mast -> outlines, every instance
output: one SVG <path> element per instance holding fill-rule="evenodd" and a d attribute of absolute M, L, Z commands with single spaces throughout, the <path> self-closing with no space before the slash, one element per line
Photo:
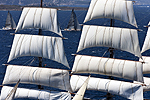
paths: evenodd
<path fill-rule="evenodd" d="M 38 57 L 39 61 L 39 67 L 42 67 L 42 57 Z M 42 30 L 40 28 L 39 31 L 38 35 L 42 35 Z M 40 85 L 38 85 L 38 89 L 42 89 L 42 86 Z M 42 7 L 42 0 L 41 1 L 40 7 Z"/>

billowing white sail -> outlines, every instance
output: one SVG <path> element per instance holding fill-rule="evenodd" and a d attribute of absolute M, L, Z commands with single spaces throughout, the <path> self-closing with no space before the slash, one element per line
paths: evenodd
<path fill-rule="evenodd" d="M 137 100 L 143 100 L 143 87 L 139 84 L 130 83 L 126 82 L 119 81 L 106 79 L 96 78 L 90 77 L 87 88 L 87 90 L 94 90 L 98 91 L 109 92 L 109 93 L 119 95 L 128 99 Z M 77 91 L 81 86 L 87 78 L 88 77 L 84 76 L 73 75 L 72 74 L 71 79 L 70 81 L 71 85 L 73 91 Z"/>
<path fill-rule="evenodd" d="M 60 28 L 58 25 L 57 16 L 57 9 L 50 8 L 46 8 L 30 7 L 25 7 L 22 12 L 20 19 L 15 32 L 16 32 L 23 29 L 33 28 L 42 29 L 54 32 L 61 36 L 62 36 Z"/>
<path fill-rule="evenodd" d="M 78 52 L 83 49 L 91 47 L 97 47 L 101 46 L 105 47 L 109 47 L 113 48 L 118 49 L 129 52 L 141 58 L 140 48 L 138 38 L 137 30 L 133 29 L 120 28 L 108 27 L 99 26 L 89 25 L 84 25 L 83 27 L 82 34 L 80 40 L 80 41 L 77 52 Z M 100 1 L 102 0 L 98 0 Z"/>
<path fill-rule="evenodd" d="M 28 98 L 32 99 L 45 100 L 71 100 L 71 94 L 66 92 L 63 92 L 49 91 L 35 90 L 31 89 L 19 88 L 18 87 L 15 95 L 15 99 L 20 98 Z M 5 100 L 5 99 L 7 95 L 11 90 L 12 89 L 14 88 L 12 87 L 5 86 L 2 88 L 1 95 L 1 100 Z"/>
<path fill-rule="evenodd" d="M 69 64 L 68 63 L 65 55 L 64 50 L 62 39 L 63 38 L 55 37 L 46 36 L 32 35 L 16 34 L 15 35 L 15 36 L 11 50 L 9 57 L 8 62 L 14 59 L 15 58 L 23 56 L 31 56 L 47 58 L 58 62 L 61 63 L 69 68 Z"/>
<path fill-rule="evenodd" d="M 150 27 L 148 27 L 147 35 L 146 36 L 142 49 L 141 53 L 145 52 L 146 50 L 150 49 Z"/>
<path fill-rule="evenodd" d="M 74 64 L 72 69 L 72 73 L 89 73 L 100 74 L 112 76 L 118 77 L 131 80 L 135 80 L 141 82 L 143 82 L 143 66 L 141 62 L 135 61 L 123 60 L 110 58 L 96 57 L 81 55 L 77 55 L 75 58 Z"/>
<path fill-rule="evenodd" d="M 36 67 L 22 66 L 12 65 L 8 65 L 7 68 L 5 76 L 3 82 L 3 84 L 8 84 L 17 83 L 20 78 L 20 83 L 30 84 L 34 84 L 47 86 L 57 88 L 68 91 L 71 91 L 69 79 L 69 72 L 66 70 L 56 69 L 44 68 Z"/>
<path fill-rule="evenodd" d="M 85 18 L 84 23 L 90 20 L 100 18 L 107 18 L 120 20 L 128 23 L 136 27 L 137 27 L 137 26 L 134 13 L 133 9 L 133 5 L 132 1 L 122 0 L 91 0 L 90 6 L 88 10 L 87 14 Z"/>
<path fill-rule="evenodd" d="M 140 59 L 138 60 L 143 62 L 143 74 L 150 74 L 150 57 L 142 56 L 143 59 Z"/>
<path fill-rule="evenodd" d="M 90 75 L 83 84 L 79 90 L 73 98 L 72 100 L 83 100 L 84 96 L 88 83 L 88 82 L 90 78 Z"/>

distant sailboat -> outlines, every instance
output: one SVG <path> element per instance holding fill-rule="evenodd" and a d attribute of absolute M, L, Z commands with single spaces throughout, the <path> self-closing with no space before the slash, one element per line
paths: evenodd
<path fill-rule="evenodd" d="M 72 11 L 70 19 L 68 25 L 66 29 L 63 30 L 67 31 L 81 31 L 81 27 L 80 26 L 78 20 L 74 11 L 74 9 L 72 9 Z"/>
<path fill-rule="evenodd" d="M 7 17 L 5 25 L 5 27 L 3 27 L 3 30 L 12 30 L 16 29 L 16 24 L 12 16 L 8 10 L 8 12 Z"/>

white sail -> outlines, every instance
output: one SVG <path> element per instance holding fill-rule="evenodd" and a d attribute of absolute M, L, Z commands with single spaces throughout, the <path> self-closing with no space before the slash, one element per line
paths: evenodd
<path fill-rule="evenodd" d="M 71 96 L 70 93 L 64 92 L 49 91 L 37 90 L 29 89 L 21 88 L 17 88 L 16 94 L 15 95 L 15 99 L 20 98 L 26 98 L 42 100 L 71 100 Z M 1 91 L 1 100 L 5 100 L 5 99 L 7 95 L 11 90 L 13 87 L 4 86 Z"/>
<path fill-rule="evenodd" d="M 74 64 L 72 69 L 72 73 L 90 73 L 106 75 L 118 77 L 131 80 L 135 80 L 141 82 L 143 82 L 143 66 L 141 62 L 135 61 L 124 60 L 109 58 L 100 57 L 96 57 L 81 55 L 77 55 L 75 58 Z"/>
<path fill-rule="evenodd" d="M 150 78 L 148 77 L 144 77 L 144 84 L 140 82 L 134 81 L 134 83 L 139 84 L 140 84 L 144 87 L 143 88 L 144 93 L 146 91 L 150 91 Z"/>
<path fill-rule="evenodd" d="M 47 86 L 57 88 L 68 91 L 71 91 L 69 79 L 69 72 L 66 70 L 56 69 L 44 68 L 36 67 L 22 66 L 12 65 L 8 65 L 7 68 L 5 76 L 3 82 L 3 84 L 10 84 L 17 83 L 17 82 L 20 78 L 20 83 L 30 84 L 34 84 Z"/>
<path fill-rule="evenodd" d="M 10 92 L 7 96 L 5 100 L 14 100 L 16 91 L 20 82 L 20 79 L 15 86 Z"/>
<path fill-rule="evenodd" d="M 56 37 L 44 36 L 32 35 L 16 34 L 15 35 L 15 36 L 11 50 L 9 57 L 8 62 L 14 59 L 15 58 L 23 56 L 33 56 L 47 58 L 58 62 L 61 63 L 69 68 L 69 65 L 66 58 L 64 51 L 63 45 L 62 38 Z"/>
<path fill-rule="evenodd" d="M 120 20 L 128 23 L 136 27 L 137 27 L 137 26 L 134 13 L 133 9 L 133 5 L 132 1 L 120 0 L 91 0 L 90 6 L 88 10 L 87 14 L 85 18 L 84 23 L 90 20 L 100 18 L 107 18 Z"/>
<path fill-rule="evenodd" d="M 149 74 L 150 72 L 150 57 L 142 56 L 143 59 L 140 59 L 138 60 L 143 62 L 143 74 Z"/>
<path fill-rule="evenodd" d="M 57 14 L 57 9 L 50 8 L 46 8 L 30 7 L 25 7 L 22 12 L 20 19 L 15 32 L 16 32 L 23 29 L 33 28 L 42 29 L 54 32 L 61 36 L 62 36 L 60 29 L 59 25 L 58 27 Z"/>
<path fill-rule="evenodd" d="M 148 27 L 147 35 L 146 36 L 142 49 L 141 53 L 145 52 L 146 50 L 150 49 L 150 27 Z"/>
<path fill-rule="evenodd" d="M 143 100 L 143 87 L 139 84 L 130 83 L 126 82 L 119 81 L 106 79 L 96 78 L 90 77 L 87 88 L 87 90 L 94 90 L 98 91 L 109 92 L 109 93 L 119 95 L 128 99 L 137 100 Z M 72 74 L 71 79 L 70 81 L 71 85 L 73 91 L 77 91 L 81 86 L 87 78 L 88 77 L 84 76 L 73 75 Z"/>
<path fill-rule="evenodd" d="M 120 28 L 108 27 L 99 26 L 89 25 L 84 25 L 83 28 L 82 33 L 79 44 L 77 52 L 78 52 L 83 49 L 91 47 L 97 47 L 101 46 L 105 47 L 109 47 L 113 48 L 118 49 L 129 52 L 141 58 L 140 48 L 138 38 L 137 30 L 133 29 Z"/>
<path fill-rule="evenodd" d="M 84 96 L 88 83 L 88 82 L 90 78 L 90 75 L 83 84 L 79 90 L 73 98 L 72 100 L 83 100 Z"/>

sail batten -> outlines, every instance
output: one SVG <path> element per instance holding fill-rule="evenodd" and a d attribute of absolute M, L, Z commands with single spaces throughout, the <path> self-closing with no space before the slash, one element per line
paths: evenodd
<path fill-rule="evenodd" d="M 27 98 L 33 99 L 44 100 L 71 100 L 71 94 L 66 92 L 49 91 L 47 90 L 48 91 L 44 90 L 46 91 L 42 90 L 27 89 L 23 88 L 17 88 L 17 90 L 14 98 L 17 99 L 22 98 L 26 99 Z M 12 88 L 13 90 L 13 87 L 5 86 L 2 88 L 1 95 L 1 100 L 5 100 L 5 99 L 7 95 L 11 90 Z"/>
<path fill-rule="evenodd" d="M 20 18 L 19 22 L 15 31 L 16 32 L 20 31 L 20 30 L 32 28 L 35 29 L 42 29 L 46 30 L 51 31 L 61 36 L 62 38 L 62 34 L 60 28 L 58 24 L 57 17 L 57 9 L 47 8 L 43 8 L 33 7 L 29 8 L 31 7 L 25 7 L 23 10 L 23 11 Z"/>
<path fill-rule="evenodd" d="M 77 52 L 78 52 L 86 48 L 93 47 L 101 47 L 99 46 L 105 47 L 109 47 L 125 51 L 129 52 L 141 58 L 140 48 L 138 39 L 137 30 L 133 29 L 120 28 L 110 27 L 97 26 L 91 25 L 84 25 L 83 28 L 82 34 L 80 40 Z"/>
<path fill-rule="evenodd" d="M 72 91 L 70 89 L 69 76 L 69 72 L 66 70 L 55 69 L 43 68 L 36 67 L 22 66 L 12 65 L 8 65 L 7 68 L 5 76 L 3 82 L 3 84 L 10 84 L 17 83 L 17 82 L 20 78 L 20 83 L 30 84 L 34 84 L 47 86 L 57 88 L 68 91 Z"/>
<path fill-rule="evenodd" d="M 65 55 L 64 50 L 62 39 L 63 38 L 56 37 L 44 36 L 32 35 L 16 34 L 15 35 L 15 36 L 12 47 L 9 57 L 8 62 L 14 59 L 15 58 L 23 56 L 31 56 L 47 58 L 58 62 L 61 63 L 69 68 L 69 63 L 68 65 L 67 59 Z"/>
<path fill-rule="evenodd" d="M 132 1 L 120 0 L 108 0 L 110 1 L 106 0 L 91 0 L 90 6 L 88 10 L 87 14 L 85 18 L 84 23 L 93 19 L 103 18 L 107 18 L 120 20 L 130 24 L 136 27 L 137 27 L 137 25 L 134 14 Z"/>
<path fill-rule="evenodd" d="M 143 87 L 139 84 L 130 83 L 121 81 L 106 79 L 96 78 L 90 77 L 87 88 L 87 90 L 94 90 L 98 91 L 109 92 L 109 93 L 119 95 L 128 99 L 137 100 L 143 100 Z M 71 84 L 72 90 L 75 91 L 79 90 L 79 89 L 83 83 L 84 83 L 87 78 L 86 76 L 72 75 L 71 78 L 70 82 Z"/>
<path fill-rule="evenodd" d="M 141 82 L 143 82 L 143 66 L 141 62 L 131 61 L 117 59 L 109 58 L 96 57 L 81 55 L 77 55 L 75 58 L 74 64 L 72 69 L 72 73 L 88 73 L 99 74 L 113 76 L 122 78 L 131 80 L 135 80 Z"/>

